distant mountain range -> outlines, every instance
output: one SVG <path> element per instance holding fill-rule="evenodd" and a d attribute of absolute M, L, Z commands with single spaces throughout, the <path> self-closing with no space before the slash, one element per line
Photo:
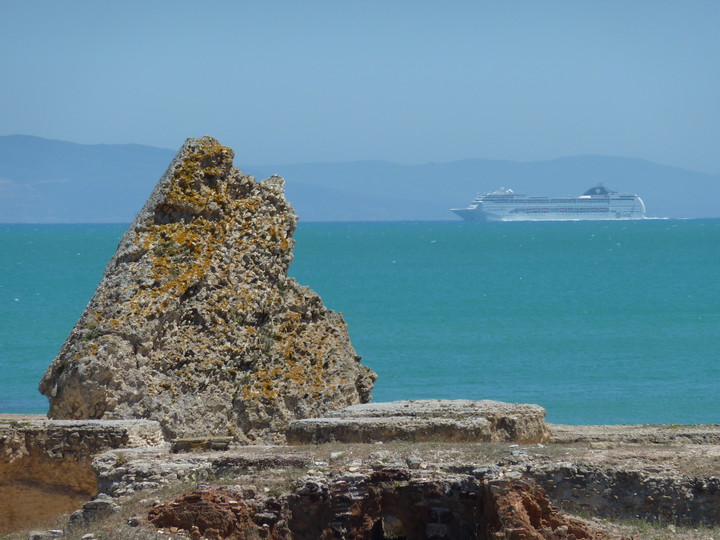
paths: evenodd
<path fill-rule="evenodd" d="M 235 155 L 236 167 L 260 180 L 277 173 L 285 178 L 287 197 L 303 221 L 457 220 L 449 208 L 466 206 L 476 194 L 491 191 L 503 186 L 528 195 L 576 195 L 601 182 L 612 190 L 639 194 L 645 202 L 648 216 L 684 218 L 720 217 L 720 175 L 700 173 L 638 159 L 602 156 L 577 156 L 544 161 L 522 162 L 473 159 L 444 163 L 405 165 L 379 161 L 277 165 L 251 165 L 242 163 L 243 156 Z M 21 135 L 0 136 L 0 223 L 61 223 L 130 222 L 141 207 L 177 151 L 138 145 L 85 145 Z"/>

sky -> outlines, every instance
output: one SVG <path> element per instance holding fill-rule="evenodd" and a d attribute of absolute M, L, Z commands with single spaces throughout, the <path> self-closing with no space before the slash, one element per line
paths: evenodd
<path fill-rule="evenodd" d="M 720 2 L 713 0 L 667 0 L 429 1 L 420 0 L 304 1 L 66 0 L 0 0 L 0 135 L 23 134 L 87 144 L 136 143 L 177 150 L 186 138 L 210 134 L 235 149 L 236 163 L 257 165 L 380 159 L 407 165 L 475 158 L 532 161 L 587 154 L 635 157 L 703 172 L 720 174 Z"/>

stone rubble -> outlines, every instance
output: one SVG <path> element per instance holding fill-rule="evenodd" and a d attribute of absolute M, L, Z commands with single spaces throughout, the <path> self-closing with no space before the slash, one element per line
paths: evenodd
<path fill-rule="evenodd" d="M 537 486 L 521 481 L 491 480 L 451 474 L 437 475 L 387 468 L 350 474 L 340 470 L 322 474 L 308 474 L 279 496 L 267 497 L 260 496 L 246 497 L 234 487 L 210 487 L 184 494 L 169 503 L 156 506 L 149 512 L 148 521 L 157 527 L 172 533 L 183 531 L 210 539 L 243 539 L 256 535 L 264 538 L 279 539 L 417 538 L 454 539 L 487 538 L 566 539 L 595 538 L 601 537 L 579 521 L 560 516 Z"/>

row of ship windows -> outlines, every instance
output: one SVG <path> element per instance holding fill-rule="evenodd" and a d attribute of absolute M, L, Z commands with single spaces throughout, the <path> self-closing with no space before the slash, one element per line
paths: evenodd
<path fill-rule="evenodd" d="M 520 201 L 509 199 L 491 199 L 487 198 L 483 201 L 486 203 L 493 203 L 512 204 L 516 205 L 521 204 L 532 204 L 537 205 L 541 204 L 545 205 L 550 204 L 561 204 L 565 205 L 570 204 L 595 205 L 604 204 L 608 204 L 608 200 L 590 199 L 551 200 L 543 199 L 534 200 L 530 199 Z M 635 204 L 634 198 L 629 198 L 627 199 L 615 199 L 614 202 L 616 205 L 627 206 Z"/>
<path fill-rule="evenodd" d="M 510 211 L 509 213 L 538 213 L 576 214 L 585 214 L 596 213 L 601 214 L 610 212 L 610 209 L 606 207 L 602 208 L 552 208 L 543 207 L 539 208 L 517 208 Z"/>

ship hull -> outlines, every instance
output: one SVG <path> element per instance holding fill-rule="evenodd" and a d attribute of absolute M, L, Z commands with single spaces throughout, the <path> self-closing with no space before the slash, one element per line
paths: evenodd
<path fill-rule="evenodd" d="M 503 221 L 502 217 L 480 210 L 467 208 L 465 209 L 453 209 L 452 211 L 464 220 L 472 222 L 492 222 Z"/>
<path fill-rule="evenodd" d="M 462 211 L 466 209 L 454 209 L 453 212 L 465 221 L 474 222 L 497 222 L 520 221 L 608 221 L 631 220 L 644 220 L 646 216 L 640 215 L 633 216 L 628 214 L 623 215 L 619 213 L 593 214 L 580 216 L 574 215 L 562 215 L 549 213 L 530 216 L 500 216 L 482 211 Z"/>

